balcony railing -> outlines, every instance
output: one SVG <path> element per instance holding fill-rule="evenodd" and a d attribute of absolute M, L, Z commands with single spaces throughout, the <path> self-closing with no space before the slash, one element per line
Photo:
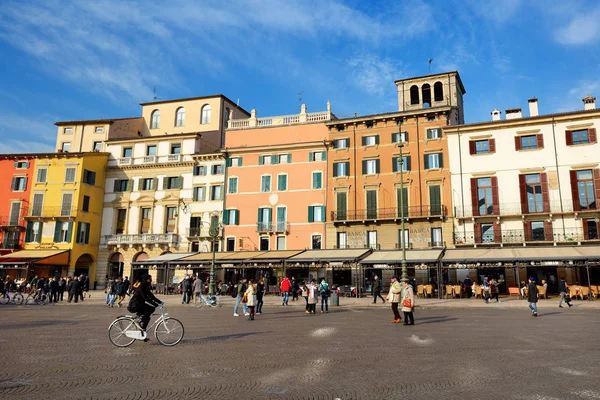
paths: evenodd
<path fill-rule="evenodd" d="M 172 245 L 178 243 L 178 235 L 171 233 L 167 233 L 163 234 L 124 234 L 104 235 L 102 243 L 105 245 L 117 245 L 148 244 L 161 244 Z"/>
<path fill-rule="evenodd" d="M 209 227 L 207 226 L 203 226 L 199 227 L 191 227 L 186 229 L 186 236 L 190 238 L 206 238 L 210 237 L 209 231 Z"/>
<path fill-rule="evenodd" d="M 272 225 L 274 225 L 274 231 L 277 233 L 285 233 L 289 232 L 290 228 L 290 224 L 286 221 L 278 221 Z"/>
<path fill-rule="evenodd" d="M 10 239 L 12 240 L 5 240 L 5 241 L 1 243 L 3 249 L 8 250 L 6 249 L 15 250 L 19 250 L 22 248 L 21 243 L 22 242 L 18 240 L 14 240 Z"/>
<path fill-rule="evenodd" d="M 523 215 L 523 210 L 520 202 L 499 203 L 501 204 L 478 207 L 466 206 L 463 213 L 462 206 L 455 207 L 455 214 L 457 218 L 466 218 L 482 216 L 518 216 Z M 570 213 L 574 212 L 573 203 L 570 199 L 561 202 L 557 201 L 548 202 L 544 204 L 534 205 L 530 208 L 528 206 L 526 214 L 550 214 Z"/>
<path fill-rule="evenodd" d="M 133 158 L 129 157 L 118 158 L 118 165 L 120 166 L 131 165 L 133 161 Z"/>
<path fill-rule="evenodd" d="M 180 162 L 182 158 L 181 154 L 169 154 L 167 157 L 167 162 Z"/>
<path fill-rule="evenodd" d="M 409 242 L 410 243 L 406 243 L 405 248 L 406 249 L 413 249 L 413 243 Z M 402 244 L 400 243 L 395 243 L 395 249 L 400 249 L 402 248 Z"/>
<path fill-rule="evenodd" d="M 257 222 L 257 232 L 260 233 L 264 233 L 273 232 L 273 224 L 269 222 Z"/>
<path fill-rule="evenodd" d="M 24 223 L 22 222 L 21 218 L 17 217 L 3 216 L 4 217 L 0 217 L 0 227 L 23 227 Z M 26 214 L 27 210 L 28 209 L 23 209 L 21 213 Z"/>
<path fill-rule="evenodd" d="M 405 219 L 418 218 L 444 217 L 447 215 L 446 208 L 443 204 L 438 206 L 418 206 L 406 207 L 403 214 L 399 208 L 385 208 L 353 210 L 343 211 L 345 212 L 331 211 L 331 220 L 335 222 L 352 221 L 383 220 L 389 220 L 402 219 L 402 213 Z"/>
<path fill-rule="evenodd" d="M 246 119 L 230 119 L 228 122 L 228 129 L 232 130 L 247 129 L 298 124 L 316 122 L 329 121 L 336 118 L 330 111 L 330 106 L 328 103 L 328 111 L 309 113 L 306 112 L 306 106 L 302 105 L 300 114 L 257 118 L 255 109 L 251 111 L 251 117 Z"/>
<path fill-rule="evenodd" d="M 65 218 L 73 218 L 77 215 L 78 210 L 71 207 L 63 206 L 42 206 L 34 205 L 29 207 L 25 216 L 25 218 L 37 217 L 42 218 L 56 218 L 60 217 Z"/>
<path fill-rule="evenodd" d="M 577 228 L 563 230 L 558 228 L 551 232 L 533 232 L 522 230 L 507 230 L 501 231 L 499 239 L 492 234 L 476 237 L 475 232 L 454 232 L 454 241 L 455 245 L 494 244 L 517 244 L 538 242 L 553 243 L 574 243 L 586 240 L 598 240 L 598 232 L 588 232 L 587 237 L 584 233 L 583 229 Z"/>
<path fill-rule="evenodd" d="M 156 156 L 145 156 L 144 158 L 143 156 L 142 163 L 145 164 L 152 164 L 156 163 Z"/>

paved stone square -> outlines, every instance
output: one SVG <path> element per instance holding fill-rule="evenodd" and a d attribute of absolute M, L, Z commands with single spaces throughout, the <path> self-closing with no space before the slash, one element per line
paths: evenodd
<path fill-rule="evenodd" d="M 273 305 L 279 301 L 271 298 L 262 315 L 251 322 L 242 317 L 233 318 L 230 297 L 222 308 L 200 309 L 179 304 L 179 297 L 166 297 L 170 314 L 183 322 L 186 332 L 183 342 L 172 348 L 163 347 L 153 338 L 149 343 L 135 342 L 130 348 L 116 348 L 108 341 L 107 328 L 114 318 L 126 310 L 108 309 L 98 300 L 79 304 L 36 306 L 0 306 L 2 325 L 0 346 L 3 362 L 0 371 L 0 398 L 68 399 L 73 398 L 138 399 L 196 398 L 203 399 L 503 399 L 600 399 L 600 314 L 597 309 L 577 306 L 571 309 L 559 309 L 555 303 L 544 303 L 538 318 L 533 318 L 522 301 L 522 307 L 502 308 L 430 308 L 416 310 L 416 326 L 408 327 L 390 323 L 392 315 L 388 307 L 334 307 L 329 314 L 305 315 L 301 303 L 285 308 Z"/>

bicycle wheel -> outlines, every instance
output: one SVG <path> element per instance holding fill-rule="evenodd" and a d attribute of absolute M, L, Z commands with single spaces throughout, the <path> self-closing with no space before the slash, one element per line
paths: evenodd
<path fill-rule="evenodd" d="M 0 297 L 0 303 L 3 304 L 9 304 L 7 303 L 11 300 L 10 299 L 9 295 L 5 294 Z"/>
<path fill-rule="evenodd" d="M 199 299 L 196 299 L 195 303 L 196 307 L 200 308 L 203 307 L 204 303 L 204 302 L 201 298 L 197 298 Z"/>
<path fill-rule="evenodd" d="M 17 293 L 13 296 L 13 300 L 15 304 L 20 305 L 23 303 L 24 299 L 23 295 L 21 293 Z"/>
<path fill-rule="evenodd" d="M 46 295 L 42 294 L 35 298 L 34 297 L 36 305 L 45 305 L 46 303 Z"/>
<path fill-rule="evenodd" d="M 109 327 L 109 339 L 115 346 L 120 347 L 126 347 L 132 344 L 136 339 L 126 336 L 126 331 L 131 330 L 137 330 L 133 319 L 126 317 L 121 317 L 112 322 L 112 323 Z"/>
<path fill-rule="evenodd" d="M 158 323 L 155 329 L 155 336 L 158 341 L 163 345 L 168 346 L 173 346 L 179 343 L 182 339 L 184 335 L 184 328 L 182 324 L 179 320 L 172 318 L 167 318 L 159 323 Z"/>

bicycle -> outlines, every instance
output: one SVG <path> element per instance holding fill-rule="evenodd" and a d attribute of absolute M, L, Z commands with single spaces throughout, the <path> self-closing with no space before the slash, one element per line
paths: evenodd
<path fill-rule="evenodd" d="M 214 308 L 222 306 L 220 304 L 220 302 L 218 296 L 214 295 L 209 295 L 204 298 L 204 300 L 201 296 L 197 296 L 195 299 L 195 305 L 200 308 L 204 305 L 207 305 Z"/>
<path fill-rule="evenodd" d="M 0 303 L 3 304 L 13 303 L 17 305 L 21 305 L 23 303 L 24 299 L 23 295 L 21 293 L 17 292 L 11 297 L 10 292 L 6 289 L 1 298 L 0 299 Z"/>
<path fill-rule="evenodd" d="M 51 294 L 47 293 L 42 293 L 41 289 L 36 289 L 38 290 L 31 290 L 28 294 L 28 295 L 25 299 L 24 303 L 27 305 L 35 304 L 40 305 L 45 305 L 49 303 Z"/>
<path fill-rule="evenodd" d="M 108 328 L 109 338 L 112 344 L 118 347 L 128 347 L 136 340 L 146 341 L 148 334 L 146 333 L 154 327 L 154 333 L 155 337 L 161 345 L 168 346 L 173 346 L 179 343 L 182 339 L 184 335 L 184 328 L 181 322 L 175 318 L 169 317 L 164 304 L 158 307 L 160 311 L 160 317 L 155 320 L 146 330 L 143 330 L 139 324 L 139 317 L 128 315 L 122 315 L 117 317 Z"/>

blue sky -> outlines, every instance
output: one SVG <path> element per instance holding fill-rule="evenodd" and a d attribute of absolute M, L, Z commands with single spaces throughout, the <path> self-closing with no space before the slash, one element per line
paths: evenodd
<path fill-rule="evenodd" d="M 1 1 L 0 18 L 0 153 L 54 151 L 55 121 L 66 120 L 137 116 L 141 113 L 140 102 L 152 101 L 154 86 L 160 99 L 170 99 L 223 93 L 248 110 L 256 108 L 260 116 L 298 113 L 298 91 L 310 111 L 323 111 L 329 99 L 337 116 L 394 111 L 397 107 L 395 79 L 428 74 L 428 59 L 432 57 L 431 73 L 458 70 L 466 87 L 465 112 L 467 123 L 490 119 L 490 110 L 522 107 L 527 116 L 527 98 L 538 96 L 541 114 L 582 108 L 581 98 L 588 93 L 600 96 L 600 2 L 579 0 L 556 2 L 541 0 L 449 0 L 437 1 L 403 0 L 343 0 L 169 1 Z"/>

